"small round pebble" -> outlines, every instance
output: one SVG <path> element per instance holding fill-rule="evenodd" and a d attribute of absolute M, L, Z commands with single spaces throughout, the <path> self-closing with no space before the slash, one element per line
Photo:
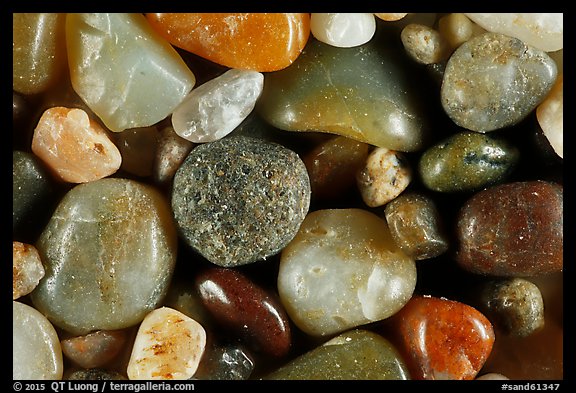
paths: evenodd
<path fill-rule="evenodd" d="M 436 30 L 428 26 L 411 23 L 404 27 L 401 33 L 401 40 L 409 56 L 417 62 L 421 64 L 430 64 L 442 62 L 447 59 L 450 54 L 450 47 L 444 37 Z"/>
<path fill-rule="evenodd" d="M 473 23 L 464 13 L 451 13 L 440 18 L 438 24 L 439 32 L 453 49 L 458 47 L 472 37 L 473 33 Z"/>
<path fill-rule="evenodd" d="M 310 29 L 315 38 L 324 43 L 337 47 L 346 48 L 358 46 L 366 43 L 371 40 L 376 31 L 376 23 L 373 13 L 312 13 L 310 19 Z"/>
<path fill-rule="evenodd" d="M 214 264 L 225 267 L 238 266 L 262 260 L 279 252 L 292 240 L 309 209 L 311 192 L 309 177 L 304 163 L 295 152 L 276 143 L 243 136 L 232 137 L 201 145 L 193 149 L 174 176 L 172 199 L 172 206 L 181 236 L 186 243 Z"/>
<path fill-rule="evenodd" d="M 535 284 L 525 279 L 519 278 L 509 278 L 511 279 L 496 280 L 490 281 L 485 284 L 482 292 L 483 305 L 487 308 L 487 316 L 494 318 L 496 324 L 508 334 L 517 337 L 526 337 L 543 328 L 545 323 L 544 316 L 544 304 L 541 292 Z"/>

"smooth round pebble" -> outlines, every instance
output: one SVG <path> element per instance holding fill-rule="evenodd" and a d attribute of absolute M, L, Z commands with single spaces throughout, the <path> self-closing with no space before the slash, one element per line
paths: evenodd
<path fill-rule="evenodd" d="M 45 316 L 31 306 L 13 300 L 13 325 L 12 344 L 13 348 L 12 375 L 14 380 L 58 380 L 62 378 L 63 372 L 63 358 L 59 338 L 54 327 Z"/>
<path fill-rule="evenodd" d="M 485 33 L 469 40 L 456 49 L 447 62 L 441 89 L 441 102 L 446 114 L 459 126 L 476 132 L 487 132 L 515 125 L 531 113 L 543 100 L 552 88 L 557 76 L 557 68 L 555 63 L 545 52 L 530 46 L 515 38 L 495 33 Z"/>
<path fill-rule="evenodd" d="M 315 38 L 322 42 L 336 47 L 347 48 L 361 45 L 367 43 L 374 35 L 376 31 L 376 23 L 374 14 L 370 13 L 311 13 L 310 20 L 310 26 L 311 32 Z"/>
<path fill-rule="evenodd" d="M 310 182 L 305 165 L 296 153 L 278 144 L 248 137 L 232 136 L 218 141 L 200 145 L 193 149 L 174 176 L 172 192 L 172 206 L 182 239 L 187 244 L 211 262 L 219 266 L 230 267 L 256 262 L 276 254 L 292 240 L 309 209 L 310 199 Z"/>
<path fill-rule="evenodd" d="M 562 271 L 563 267 L 563 187 L 555 183 L 538 180 L 506 183 L 488 188 L 476 193 L 461 207 L 457 220 L 457 237 L 459 242 L 456 258 L 461 267 L 476 274 L 510 277 L 532 276 Z"/>
<path fill-rule="evenodd" d="M 46 275 L 31 295 L 35 307 L 49 318 L 51 322 L 73 334 L 86 334 L 94 330 L 114 330 L 132 326 L 140 322 L 144 316 L 161 302 L 169 286 L 176 260 L 177 244 L 177 234 L 168 202 L 156 189 L 132 180 L 117 178 L 107 178 L 75 186 L 63 197 L 37 242 L 36 246 L 45 264 Z"/>
<path fill-rule="evenodd" d="M 410 57 L 420 64 L 428 64 L 439 63 L 447 59 L 451 52 L 448 43 L 442 35 L 436 30 L 428 26 L 411 23 L 404 27 L 400 37 L 405 49 Z"/>
<path fill-rule="evenodd" d="M 392 315 L 405 305 L 412 295 L 416 282 L 416 268 L 414 260 L 406 255 L 394 242 L 385 220 L 366 210 L 352 208 L 316 210 L 307 216 L 294 240 L 282 251 L 278 276 L 278 289 L 281 300 L 292 321 L 304 332 L 313 336 L 326 336 L 372 322 L 382 320 Z"/>

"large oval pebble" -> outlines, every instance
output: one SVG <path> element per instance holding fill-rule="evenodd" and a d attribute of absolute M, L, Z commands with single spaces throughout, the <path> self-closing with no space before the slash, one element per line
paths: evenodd
<path fill-rule="evenodd" d="M 71 81 L 75 91 L 110 130 L 117 132 L 130 128 L 150 126 L 167 117 L 191 90 L 195 83 L 195 76 L 172 46 L 153 29 L 143 15 L 135 13 L 131 14 L 115 13 L 72 13 L 67 15 L 66 26 L 67 47 Z"/>
<path fill-rule="evenodd" d="M 414 296 L 390 321 L 392 327 L 399 340 L 398 348 L 405 359 L 413 379 L 438 380 L 469 380 L 474 379 L 485 363 L 492 350 L 495 338 L 494 330 L 489 320 L 480 312 L 472 307 L 460 302 L 446 299 L 427 296 Z"/>
<path fill-rule="evenodd" d="M 63 372 L 63 358 L 59 338 L 53 325 L 37 310 L 23 303 L 13 301 L 13 334 L 12 338 L 13 354 L 12 370 L 14 380 L 57 380 L 62 378 Z"/>
<path fill-rule="evenodd" d="M 447 114 L 457 125 L 470 130 L 481 132 L 487 132 L 511 126 L 522 120 L 537 107 L 552 88 L 557 76 L 557 68 L 555 62 L 544 52 L 528 45 L 518 39 L 495 33 L 486 33 L 471 39 L 460 46 L 452 55 L 447 62 L 441 89 L 441 99 L 442 105 Z"/>
<path fill-rule="evenodd" d="M 406 380 L 410 379 L 407 367 L 398 351 L 387 339 L 375 333 L 365 330 L 358 329 L 343 333 L 293 360 L 265 377 L 266 380 Z"/>
<path fill-rule="evenodd" d="M 155 29 L 173 45 L 226 67 L 264 72 L 276 71 L 288 67 L 299 56 L 307 41 L 310 34 L 310 16 L 306 13 L 151 13 L 146 15 L 151 25 Z"/>
<path fill-rule="evenodd" d="M 480 191 L 469 199 L 462 208 L 459 214 L 457 229 L 459 245 L 457 256 L 458 263 L 465 269 L 475 273 L 499 276 L 529 276 L 561 271 L 563 267 L 563 189 L 559 184 L 543 181 L 523 181 L 503 184 Z"/>
<path fill-rule="evenodd" d="M 75 334 L 85 334 L 98 329 L 111 330 L 125 328 L 136 324 L 162 300 L 169 284 L 175 264 L 177 236 L 171 213 L 166 199 L 153 188 L 131 180 L 116 178 L 108 178 L 76 186 L 65 195 L 41 235 L 36 245 L 45 265 L 46 275 L 31 295 L 35 306 L 56 325 Z"/>
<path fill-rule="evenodd" d="M 269 355 L 279 357 L 286 355 L 290 349 L 291 343 L 291 332 L 288 317 L 279 300 L 273 295 L 251 281 L 248 277 L 236 270 L 224 268 L 212 268 L 204 271 L 196 277 L 196 285 L 202 302 L 220 325 L 244 340 L 253 350 Z"/>
<path fill-rule="evenodd" d="M 416 272 L 415 261 L 409 257 L 395 244 L 385 220 L 368 211 L 360 209 L 325 209 L 310 213 L 303 222 L 297 235 L 282 252 L 278 277 L 278 288 L 281 299 L 293 322 L 302 330 L 310 335 L 321 336 L 337 333 L 358 326 L 387 318 L 399 310 L 411 298 L 416 282 Z"/>
<path fill-rule="evenodd" d="M 212 263 L 225 267 L 238 266 L 262 260 L 279 252 L 295 235 L 308 210 L 310 202 L 310 182 L 305 165 L 295 152 L 278 144 L 244 136 L 234 136 L 201 145 L 193 149 L 175 174 L 172 191 L 172 208 L 183 240 Z"/>

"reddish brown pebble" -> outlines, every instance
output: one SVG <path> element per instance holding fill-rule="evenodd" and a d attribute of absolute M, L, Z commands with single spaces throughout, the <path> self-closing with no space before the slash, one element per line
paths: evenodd
<path fill-rule="evenodd" d="M 290 349 L 291 341 L 291 333 L 287 315 L 285 311 L 277 299 L 265 290 L 254 283 L 247 277 L 238 271 L 228 268 L 213 268 L 204 271 L 197 276 L 196 283 L 201 298 L 204 304 L 220 325 L 238 334 L 253 350 L 270 356 L 279 357 L 286 355 Z"/>
<path fill-rule="evenodd" d="M 492 350 L 495 338 L 493 327 L 487 318 L 474 308 L 463 303 L 446 299 L 427 296 L 414 296 L 390 321 L 399 338 L 399 350 L 403 353 L 413 379 L 436 380 L 469 380 L 474 379 L 485 363 Z"/>
<path fill-rule="evenodd" d="M 110 331 L 101 330 L 86 335 L 69 338 L 61 341 L 62 351 L 66 357 L 78 365 L 86 369 L 100 367 L 113 360 L 123 347 L 126 340 L 126 332 L 122 330 Z"/>
<path fill-rule="evenodd" d="M 528 181 L 503 184 L 478 192 L 464 205 L 459 214 L 457 231 L 459 243 L 457 258 L 459 264 L 466 270 L 479 274 L 510 277 L 515 276 L 531 276 L 562 271 L 563 267 L 563 189 L 559 184 L 543 181 Z"/>

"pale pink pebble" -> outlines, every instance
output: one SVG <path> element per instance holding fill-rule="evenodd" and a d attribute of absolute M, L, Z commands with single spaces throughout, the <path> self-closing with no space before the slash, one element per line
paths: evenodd
<path fill-rule="evenodd" d="M 121 155 L 117 147 L 108 136 L 106 130 L 95 121 L 91 120 L 86 112 L 81 109 L 61 107 L 53 107 L 44 112 L 35 129 L 32 141 L 32 151 L 63 181 L 73 183 L 84 183 L 100 179 L 113 174 L 120 168 L 122 161 Z"/>

